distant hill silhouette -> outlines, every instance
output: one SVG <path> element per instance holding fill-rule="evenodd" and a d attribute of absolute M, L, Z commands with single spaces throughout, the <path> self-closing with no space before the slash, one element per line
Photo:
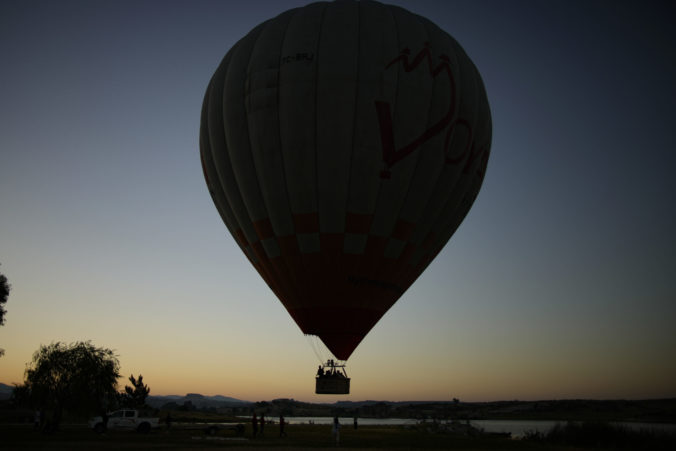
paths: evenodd
<path fill-rule="evenodd" d="M 211 408 L 240 407 L 252 404 L 251 402 L 221 395 L 207 396 L 195 393 L 189 393 L 184 396 L 180 395 L 154 396 L 149 396 L 146 402 L 150 407 L 160 408 L 169 403 L 174 403 L 181 406 L 189 402 L 196 408 L 200 409 Z"/>
<path fill-rule="evenodd" d="M 250 407 L 264 410 L 272 416 L 283 414 L 287 416 L 358 416 L 362 418 L 407 418 L 424 419 L 439 418 L 463 420 L 493 419 L 532 420 L 619 421 L 667 422 L 676 423 L 676 399 L 620 400 L 565 399 L 559 400 L 471 402 L 455 401 L 340 401 L 333 403 L 310 403 L 284 398 L 265 401 L 249 402 L 223 396 L 205 396 L 198 394 L 190 394 L 183 396 L 149 397 L 148 405 L 161 407 L 170 402 L 174 403 L 174 409 L 189 401 L 195 409 Z"/>

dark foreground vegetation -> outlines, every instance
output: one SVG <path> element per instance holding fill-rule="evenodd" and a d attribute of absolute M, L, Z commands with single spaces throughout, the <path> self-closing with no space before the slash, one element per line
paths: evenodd
<path fill-rule="evenodd" d="M 470 428 L 454 427 L 444 423 L 424 423 L 410 426 L 359 426 L 358 430 L 344 424 L 340 433 L 340 448 L 349 449 L 442 449 L 465 450 L 578 450 L 585 449 L 604 450 L 621 449 L 644 450 L 676 450 L 676 437 L 641 431 L 635 431 L 599 423 L 569 423 L 558 426 L 548 434 L 530 434 L 522 440 L 514 440 L 504 436 L 482 434 Z M 91 450 L 138 450 L 151 449 L 184 450 L 222 448 L 232 449 L 269 448 L 304 449 L 336 448 L 330 425 L 286 425 L 286 436 L 280 438 L 278 425 L 266 425 L 265 436 L 251 437 L 251 429 L 247 428 L 243 436 L 226 427 L 214 432 L 195 424 L 188 426 L 174 425 L 170 431 L 164 428 L 145 434 L 126 431 L 109 431 L 104 434 L 96 434 L 82 425 L 65 424 L 56 432 L 47 434 L 33 429 L 30 424 L 0 424 L 0 435 L 3 449 L 41 450 L 46 449 Z"/>
<path fill-rule="evenodd" d="M 538 433 L 526 434 L 525 441 L 585 448 L 602 449 L 655 450 L 676 450 L 676 435 L 652 430 L 630 428 L 626 426 L 600 422 L 569 422 L 564 424 L 558 424 L 546 434 Z"/>
<path fill-rule="evenodd" d="M 107 450 L 175 449 L 180 450 L 219 448 L 239 449 L 250 448 L 285 448 L 289 449 L 336 448 L 329 425 L 289 425 L 286 429 L 287 436 L 281 438 L 277 428 L 266 428 L 265 436 L 253 438 L 248 434 L 242 437 L 224 429 L 213 434 L 207 434 L 203 431 L 195 429 L 158 430 L 145 435 L 132 432 L 114 432 L 98 435 L 83 427 L 73 426 L 63 427 L 57 432 L 48 435 L 32 430 L 29 426 L 9 427 L 0 424 L 0 435 L 5 449 L 32 450 L 36 449 Z M 339 447 L 349 449 L 512 449 L 568 449 L 565 447 L 544 445 L 539 442 L 516 441 L 500 437 L 474 437 L 463 434 L 432 432 L 417 428 L 374 426 L 361 427 L 357 430 L 345 427 L 341 430 Z"/>

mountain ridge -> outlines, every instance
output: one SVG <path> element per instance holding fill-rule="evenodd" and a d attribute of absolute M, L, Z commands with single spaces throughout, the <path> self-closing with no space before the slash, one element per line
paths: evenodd
<path fill-rule="evenodd" d="M 149 395 L 146 402 L 150 407 L 160 408 L 169 403 L 173 403 L 180 406 L 189 403 L 196 408 L 225 407 L 239 407 L 252 404 L 252 402 L 221 395 L 216 395 L 210 396 L 197 393 L 188 393 L 185 395 Z"/>

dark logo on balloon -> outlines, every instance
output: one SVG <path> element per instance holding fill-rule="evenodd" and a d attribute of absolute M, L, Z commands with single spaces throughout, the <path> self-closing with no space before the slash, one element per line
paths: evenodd
<path fill-rule="evenodd" d="M 450 59 L 447 55 L 441 54 L 435 63 L 429 43 L 410 60 L 411 54 L 410 49 L 406 48 L 401 51 L 400 55 L 387 64 L 386 70 L 400 63 L 405 72 L 411 72 L 426 62 L 430 77 L 434 78 L 441 76 L 448 78 L 450 88 L 447 111 L 439 120 L 432 124 L 412 141 L 397 149 L 395 146 L 393 121 L 390 102 L 375 101 L 375 106 L 379 123 L 383 157 L 385 167 L 380 174 L 380 178 L 387 179 L 391 178 L 391 168 L 397 163 L 412 153 L 430 139 L 445 131 L 446 135 L 444 144 L 445 158 L 445 164 L 457 164 L 461 162 L 469 155 L 463 172 L 468 172 L 471 165 L 479 155 L 484 155 L 487 161 L 487 153 L 485 149 L 475 150 L 473 144 L 472 129 L 468 121 L 462 118 L 455 117 L 456 84 L 451 70 Z M 452 150 L 450 146 L 453 133 L 459 127 L 464 127 L 469 135 L 465 146 L 459 155 L 448 155 Z M 480 176 L 483 176 L 484 164 L 478 171 Z"/>

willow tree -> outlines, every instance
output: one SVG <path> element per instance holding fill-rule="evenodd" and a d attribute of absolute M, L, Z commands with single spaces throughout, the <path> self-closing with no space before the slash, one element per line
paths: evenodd
<path fill-rule="evenodd" d="M 57 342 L 46 346 L 42 345 L 34 354 L 25 371 L 25 388 L 34 407 L 52 411 L 52 424 L 57 427 L 64 411 L 82 415 L 103 411 L 114 402 L 117 391 L 117 382 L 120 375 L 118 358 L 111 349 L 99 348 L 87 341 L 68 344 Z"/>

